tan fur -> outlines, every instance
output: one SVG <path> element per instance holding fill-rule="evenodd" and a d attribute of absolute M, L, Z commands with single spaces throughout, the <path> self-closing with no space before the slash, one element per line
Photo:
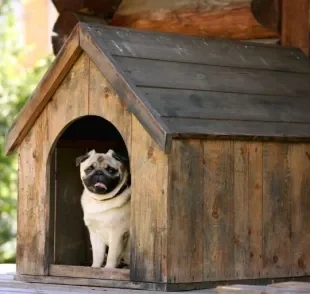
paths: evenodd
<path fill-rule="evenodd" d="M 99 164 L 97 160 L 98 156 L 104 157 L 104 161 L 99 163 L 102 164 L 108 164 L 113 167 L 118 169 L 122 177 L 120 182 L 113 191 L 105 195 L 101 195 L 90 192 L 84 185 L 84 190 L 81 198 L 81 202 L 84 214 L 84 221 L 89 231 L 93 255 L 93 262 L 92 267 L 101 267 L 105 256 L 106 246 L 109 246 L 109 250 L 106 263 L 105 268 L 116 268 L 122 257 L 128 265 L 130 256 L 130 237 L 129 233 L 130 229 L 130 203 L 131 191 L 130 186 L 119 195 L 113 198 L 119 191 L 127 180 L 128 176 L 128 172 L 121 163 L 112 157 L 113 150 L 109 150 L 106 154 L 102 153 L 96 153 L 94 150 L 89 153 L 90 157 L 81 163 L 80 169 L 81 179 L 85 176 L 84 170 L 94 163 Z"/>

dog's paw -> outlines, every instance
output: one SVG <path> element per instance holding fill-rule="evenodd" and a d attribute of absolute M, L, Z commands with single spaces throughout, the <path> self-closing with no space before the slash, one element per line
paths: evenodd
<path fill-rule="evenodd" d="M 91 266 L 93 268 L 100 268 L 101 266 L 102 265 L 96 264 L 93 263 Z"/>
<path fill-rule="evenodd" d="M 107 264 L 103 267 L 107 269 L 113 269 L 117 267 L 113 264 Z"/>

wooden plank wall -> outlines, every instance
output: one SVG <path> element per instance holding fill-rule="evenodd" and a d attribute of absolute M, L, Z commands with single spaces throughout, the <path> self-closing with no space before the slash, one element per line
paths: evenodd
<path fill-rule="evenodd" d="M 55 260 L 52 254 L 61 259 L 63 255 L 52 251 L 53 241 L 49 230 L 54 227 L 49 225 L 50 212 L 49 205 L 53 205 L 48 193 L 53 193 L 54 189 L 49 188 L 50 181 L 49 177 L 50 171 L 46 163 L 53 162 L 49 158 L 57 140 L 62 132 L 69 123 L 82 116 L 90 114 L 99 115 L 106 118 L 119 129 L 127 146 L 131 147 L 131 116 L 120 102 L 116 94 L 97 69 L 90 62 L 89 58 L 86 54 L 82 54 L 67 75 L 25 139 L 19 147 L 19 181 L 18 216 L 17 259 L 17 274 L 38 275 L 48 275 L 48 262 Z M 102 86 L 109 94 L 105 98 L 98 92 Z M 62 224 L 56 224 L 56 228 Z"/>
<path fill-rule="evenodd" d="M 171 181 L 172 193 L 168 201 L 168 228 L 167 251 L 168 261 L 167 266 L 168 282 L 177 283 L 263 278 L 269 278 L 308 275 L 310 268 L 309 252 L 310 244 L 310 197 L 310 144 L 284 143 L 254 142 L 221 140 L 211 141 L 188 140 L 173 141 L 171 164 Z"/>
<path fill-rule="evenodd" d="M 131 148 L 132 192 L 132 206 L 131 230 L 132 237 L 130 279 L 133 281 L 144 281 L 165 282 L 167 274 L 167 201 L 169 194 L 168 156 L 159 147 L 143 128 L 134 116 L 132 116 L 132 144 Z"/>

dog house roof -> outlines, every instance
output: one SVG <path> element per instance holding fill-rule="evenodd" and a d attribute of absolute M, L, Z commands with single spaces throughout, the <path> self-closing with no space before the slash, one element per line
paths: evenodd
<path fill-rule="evenodd" d="M 81 23 L 76 28 L 33 94 L 27 102 L 8 133 L 6 149 L 7 153 L 13 151 L 23 139 L 81 52 L 85 51 L 110 83 L 128 108 L 137 118 L 157 143 L 167 151 L 172 138 L 213 137 L 310 140 L 310 61 L 299 49 L 268 45 L 239 42 L 226 40 L 209 40 L 198 37 L 127 29 L 101 25 Z"/>

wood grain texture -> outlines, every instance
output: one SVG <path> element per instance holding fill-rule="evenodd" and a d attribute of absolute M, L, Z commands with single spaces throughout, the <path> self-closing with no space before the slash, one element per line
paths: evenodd
<path fill-rule="evenodd" d="M 89 113 L 93 115 L 97 115 L 102 117 L 112 123 L 117 129 L 120 133 L 126 145 L 127 149 L 130 155 L 131 145 L 131 114 L 128 110 L 126 106 L 118 96 L 112 87 L 98 69 L 94 63 L 90 61 L 89 100 Z"/>
<path fill-rule="evenodd" d="M 155 87 L 179 89 L 219 91 L 225 92 L 255 94 L 304 97 L 309 97 L 310 93 L 310 88 L 308 83 L 310 74 L 292 73 L 242 68 L 238 68 L 223 66 L 213 66 L 197 64 L 170 62 L 160 60 L 142 59 L 127 57 L 122 57 L 114 56 L 115 60 L 124 73 L 130 78 L 136 86 Z M 173 79 L 167 77 L 174 77 Z"/>
<path fill-rule="evenodd" d="M 5 150 L 6 154 L 9 154 L 20 144 L 31 128 L 55 91 L 62 81 L 67 73 L 82 52 L 79 45 L 79 26 L 72 33 L 68 41 L 54 61 L 53 64 L 38 85 L 36 89 L 23 108 L 17 117 L 15 121 L 7 133 Z"/>
<path fill-rule="evenodd" d="M 228 280 L 233 279 L 235 274 L 234 261 L 235 257 L 234 246 L 234 212 L 237 208 L 234 205 L 234 196 L 233 198 L 234 182 L 233 174 L 234 168 L 234 150 L 233 141 L 204 141 L 204 189 L 205 193 L 204 198 L 204 224 L 205 228 L 204 247 L 204 270 L 205 280 Z"/>
<path fill-rule="evenodd" d="M 132 140 L 131 153 L 132 187 L 132 207 L 131 232 L 132 236 L 131 257 L 130 280 L 140 282 L 165 282 L 167 279 L 167 198 L 170 197 L 168 190 L 169 177 L 168 172 L 168 157 L 151 138 L 133 115 L 132 117 Z"/>
<path fill-rule="evenodd" d="M 106 49 L 113 56 L 123 56 L 148 59 L 153 59 L 187 63 L 204 64 L 222 66 L 240 67 L 275 70 L 283 71 L 309 73 L 310 71 L 307 58 L 299 49 L 276 46 L 272 46 L 265 44 L 257 44 L 260 42 L 275 42 L 275 39 L 251 40 L 241 42 L 229 40 L 215 40 L 192 36 L 185 36 L 181 34 L 170 34 L 157 32 L 108 26 L 102 26 L 95 24 L 86 24 L 85 29 L 96 37 L 96 41 L 100 47 Z M 247 42 L 257 42 L 255 44 Z"/>
<path fill-rule="evenodd" d="M 292 237 L 291 214 L 291 196 L 289 192 L 289 182 L 288 151 L 289 145 L 278 143 L 263 143 L 263 275 L 270 277 L 291 276 L 292 257 L 291 253 L 292 247 L 291 239 Z"/>
<path fill-rule="evenodd" d="M 89 58 L 85 53 L 81 55 L 65 78 L 63 82 L 56 91 L 48 105 L 48 120 L 52 122 L 49 127 L 49 135 L 50 141 L 56 141 L 68 125 L 71 122 L 80 117 L 88 114 L 88 99 L 89 69 Z"/>
<path fill-rule="evenodd" d="M 248 142 L 247 147 L 248 152 L 247 163 L 247 178 L 244 184 L 248 186 L 247 191 L 248 189 L 248 240 L 249 244 L 248 259 L 248 265 L 246 266 L 245 277 L 258 278 L 262 276 L 263 264 L 262 253 L 263 255 L 263 184 L 263 171 L 262 148 L 262 142 L 255 143 L 253 142 Z"/>
<path fill-rule="evenodd" d="M 309 197 L 310 189 L 309 185 L 310 181 L 310 144 L 291 144 L 289 147 L 289 158 L 288 163 L 290 174 L 290 178 L 289 195 L 291 203 L 291 233 L 292 255 L 291 275 L 298 276 L 308 275 L 310 271 L 310 258 L 308 253 L 310 246 L 310 199 Z"/>
<path fill-rule="evenodd" d="M 263 184 L 262 177 L 262 143 L 256 143 L 236 141 L 234 144 L 234 229 L 234 250 L 235 278 L 240 279 L 261 277 L 262 273 L 262 218 L 263 214 L 262 209 L 262 188 Z"/>
<path fill-rule="evenodd" d="M 206 91 L 189 90 L 154 88 L 139 87 L 140 91 L 162 117 L 168 117 L 181 118 L 183 117 L 197 119 L 211 119 L 249 121 L 304 123 L 310 123 L 310 119 L 308 114 L 310 111 L 310 102 L 308 98 L 277 96 L 270 96 L 250 94 L 234 93 Z"/>
<path fill-rule="evenodd" d="M 47 251 L 49 247 L 48 236 L 48 223 L 45 219 L 49 216 L 47 195 L 46 170 L 46 165 L 49 148 L 49 143 L 47 133 L 48 124 L 46 111 L 43 111 L 32 129 L 27 135 L 19 148 L 18 157 L 18 177 L 19 181 L 18 185 L 17 236 L 17 250 L 16 254 L 17 274 L 46 275 L 47 271 L 48 254 Z"/>
<path fill-rule="evenodd" d="M 223 1 L 211 0 L 207 1 L 199 0 L 172 0 L 168 1 L 160 0 L 155 1 L 151 0 L 146 0 L 142 2 L 138 0 L 124 0 L 114 15 L 112 21 L 112 25 L 152 30 L 174 32 L 191 35 L 199 35 L 208 37 L 241 39 L 267 37 L 275 36 L 276 32 L 264 27 L 255 20 L 250 7 L 251 0 L 237 0 Z"/>
<path fill-rule="evenodd" d="M 305 54 L 309 56 L 310 52 L 310 4 L 309 0 L 299 0 L 298 5 L 292 1 L 288 0 L 283 0 L 282 5 L 281 42 L 283 46 L 290 46 L 300 48 Z"/>
<path fill-rule="evenodd" d="M 64 277 L 84 278 L 95 279 L 100 279 L 105 280 L 103 279 L 122 280 L 129 280 L 129 270 L 125 269 L 111 269 L 99 268 L 95 268 L 80 266 L 73 266 L 59 265 L 51 264 L 49 267 L 49 276 Z"/>
<path fill-rule="evenodd" d="M 168 276 L 168 282 L 175 283 L 183 283 L 200 282 L 204 280 L 204 236 L 209 233 L 204 231 L 204 204 L 203 165 L 203 143 L 199 140 L 175 140 L 172 145 L 171 156 L 169 164 L 170 166 L 171 180 L 170 184 L 171 188 L 168 203 L 168 215 L 169 219 L 168 226 L 167 256 Z"/>

